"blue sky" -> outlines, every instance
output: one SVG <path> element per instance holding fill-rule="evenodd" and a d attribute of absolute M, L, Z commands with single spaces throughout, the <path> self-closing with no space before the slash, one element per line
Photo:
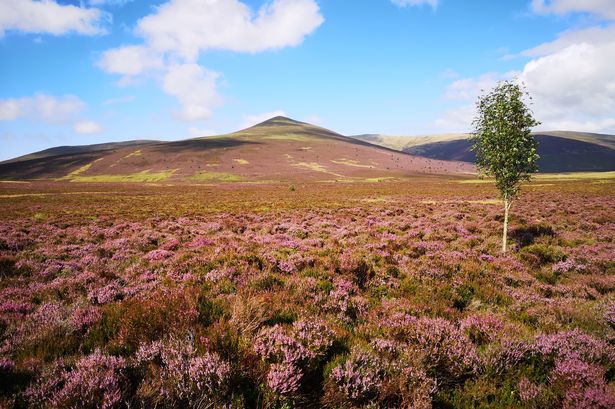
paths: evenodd
<path fill-rule="evenodd" d="M 469 131 L 476 97 L 502 79 L 522 80 L 534 98 L 534 110 L 544 129 L 560 129 L 615 133 L 615 3 L 611 0 L 354 0 L 171 0 L 167 1 L 117 0 L 60 1 L 0 0 L 0 160 L 50 147 L 135 139 L 175 139 L 230 132 L 277 114 L 315 123 L 345 134 L 374 133 L 409 135 Z"/>

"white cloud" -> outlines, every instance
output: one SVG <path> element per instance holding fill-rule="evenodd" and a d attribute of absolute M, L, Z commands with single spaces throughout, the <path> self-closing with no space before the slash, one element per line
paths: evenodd
<path fill-rule="evenodd" d="M 544 43 L 524 51 L 520 55 L 528 57 L 537 57 L 544 56 L 558 52 L 572 45 L 585 43 L 589 44 L 598 45 L 612 43 L 615 39 L 615 25 L 604 27 L 591 27 L 586 29 L 566 31 L 560 34 L 556 40 Z"/>
<path fill-rule="evenodd" d="M 6 31 L 14 30 L 26 33 L 43 33 L 57 35 L 73 32 L 86 35 L 92 35 L 104 33 L 102 25 L 109 16 L 97 8 L 85 8 L 72 5 L 61 5 L 51 0 L 36 1 L 32 0 L 1 0 L 0 5 L 0 38 Z"/>
<path fill-rule="evenodd" d="M 128 46 L 120 47 L 109 50 L 104 53 L 98 63 L 99 67 L 107 72 L 127 76 L 133 76 L 144 72 L 151 69 L 159 69 L 164 67 L 162 55 L 147 47 L 135 45 L 137 46 Z"/>
<path fill-rule="evenodd" d="M 482 90 L 487 90 L 493 87 L 499 79 L 499 75 L 496 73 L 486 73 L 477 78 L 466 78 L 455 81 L 448 86 L 444 96 L 448 100 L 471 100 L 476 99 L 477 96 L 480 95 Z"/>
<path fill-rule="evenodd" d="M 102 125 L 94 121 L 84 120 L 85 121 L 80 121 L 74 124 L 73 127 L 74 131 L 80 134 L 91 134 L 102 133 L 103 129 Z"/>
<path fill-rule="evenodd" d="M 21 114 L 22 109 L 20 101 L 15 99 L 8 99 L 4 100 L 0 100 L 0 120 L 5 121 L 9 121 L 17 119 Z"/>
<path fill-rule="evenodd" d="M 39 94 L 31 97 L 16 98 L 0 100 L 0 120 L 5 121 L 15 120 L 21 118 L 49 123 L 66 123 L 85 108 L 86 104 L 77 97 L 73 95 L 68 95 L 61 97 L 50 96 L 50 95 Z"/>
<path fill-rule="evenodd" d="M 256 52 L 298 45 L 324 21 L 315 0 L 274 0 L 266 4 L 255 13 L 245 4 L 237 0 L 215 0 L 211 1 L 189 0 L 172 0 L 159 7 L 155 13 L 145 17 L 138 22 L 136 32 L 145 39 L 149 47 L 161 52 L 179 55 L 189 61 L 195 61 L 201 51 L 212 49 L 220 49 L 241 52 Z"/>
<path fill-rule="evenodd" d="M 571 45 L 558 52 L 533 60 L 527 63 L 520 78 L 525 82 L 536 98 L 545 99 L 554 107 L 565 107 L 587 114 L 615 113 L 615 64 L 615 41 L 608 44 L 596 45 L 585 43 Z"/>
<path fill-rule="evenodd" d="M 176 114 L 180 120 L 190 121 L 208 119 L 212 113 L 212 108 L 221 104 L 221 98 L 218 94 L 216 88 L 216 81 L 220 74 L 205 69 L 196 64 L 179 64 L 170 67 L 164 77 L 163 84 L 163 90 L 168 94 L 176 97 L 182 105 L 182 110 Z"/>
<path fill-rule="evenodd" d="M 257 114 L 249 114 L 243 116 L 243 121 L 240 127 L 242 129 L 250 127 L 265 121 L 271 118 L 278 116 L 286 116 L 285 111 L 281 110 L 277 110 L 275 111 Z"/>
<path fill-rule="evenodd" d="M 610 20 L 615 20 L 615 2 L 612 0 L 532 0 L 532 10 L 538 14 L 556 14 L 563 15 L 571 13 L 589 13 Z"/>
<path fill-rule="evenodd" d="M 153 13 L 140 19 L 134 32 L 144 40 L 142 44 L 125 46 L 108 50 L 102 56 L 97 65 L 107 72 L 123 76 L 118 82 L 119 86 L 132 85 L 141 76 L 153 73 L 162 78 L 162 88 L 168 94 L 176 97 L 184 107 L 177 117 L 183 120 L 200 120 L 210 118 L 212 108 L 222 103 L 216 89 L 216 79 L 220 76 L 196 64 L 197 59 L 202 52 L 215 49 L 252 53 L 298 45 L 324 21 L 316 0 L 271 0 L 255 12 L 240 0 L 171 0 L 156 8 Z"/>
<path fill-rule="evenodd" d="M 470 132 L 472 127 L 472 122 L 476 112 L 475 106 L 471 104 L 467 104 L 446 111 L 433 122 L 433 126 L 440 132 Z"/>
<path fill-rule="evenodd" d="M 592 128 L 598 124 L 609 125 L 615 117 L 615 62 L 615 38 L 610 44 L 593 44 L 583 43 L 571 45 L 559 51 L 531 61 L 527 63 L 520 78 L 525 83 L 535 102 L 535 111 L 545 127 L 552 127 L 557 124 L 568 123 L 592 124 Z M 615 128 L 611 126 L 601 130 L 613 132 Z"/>
<path fill-rule="evenodd" d="M 433 9 L 437 8 L 439 0 L 391 0 L 391 2 L 397 6 L 401 7 L 412 6 L 417 6 L 428 5 L 432 7 Z"/>
<path fill-rule="evenodd" d="M 568 120 L 564 119 L 560 120 L 553 120 L 537 128 L 537 130 L 571 130 L 583 132 L 602 133 L 606 133 L 611 134 L 615 133 L 615 118 L 603 118 L 605 119 L 589 120 Z"/>
<path fill-rule="evenodd" d="M 524 83 L 532 98 L 532 107 L 536 118 L 543 123 L 538 129 L 547 130 L 573 130 L 594 132 L 615 133 L 615 50 L 615 23 L 605 26 L 598 26 L 577 30 L 569 30 L 562 33 L 553 41 L 543 43 L 521 52 L 520 56 L 531 57 L 521 71 L 502 74 L 490 73 L 474 78 L 467 78 L 452 82 L 445 92 L 445 99 L 471 102 L 480 94 L 479 89 L 491 89 L 497 80 L 515 78 Z M 533 6 L 536 11 L 562 14 L 581 11 L 593 12 L 602 16 L 615 16 L 608 13 L 615 8 L 615 2 L 585 1 L 561 1 L 555 0 L 548 3 L 541 1 L 534 1 Z M 460 127 L 465 122 L 468 129 L 473 115 L 468 106 L 446 111 L 434 124 L 443 128 Z"/>

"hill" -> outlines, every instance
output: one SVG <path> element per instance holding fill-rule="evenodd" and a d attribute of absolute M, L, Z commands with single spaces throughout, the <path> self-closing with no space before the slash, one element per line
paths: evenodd
<path fill-rule="evenodd" d="M 548 173 L 594 171 L 615 171 L 615 135 L 610 135 L 563 131 L 551 131 L 549 132 L 536 132 L 535 136 L 539 144 L 538 151 L 540 156 L 539 165 L 540 171 Z M 474 162 L 475 157 L 471 150 L 471 143 L 468 138 L 470 134 L 445 134 L 443 135 L 417 136 L 410 137 L 379 135 L 359 135 L 354 138 L 405 152 L 410 154 L 432 159 L 461 161 L 470 163 Z"/>
<path fill-rule="evenodd" d="M 442 174 L 469 173 L 473 171 L 473 166 L 460 162 L 450 162 L 417 157 L 391 149 L 348 137 L 317 126 L 283 117 L 275 117 L 257 125 L 231 134 L 169 142 L 135 141 L 126 143 L 54 148 L 0 163 L 0 179 L 50 179 L 89 182 L 156 182 L 170 180 L 180 180 L 194 182 L 242 182 L 291 181 L 311 180 L 316 181 L 356 181 L 403 177 L 424 173 Z"/>

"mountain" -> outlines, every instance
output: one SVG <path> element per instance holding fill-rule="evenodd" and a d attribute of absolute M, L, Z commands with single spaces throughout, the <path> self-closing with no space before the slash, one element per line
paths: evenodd
<path fill-rule="evenodd" d="M 385 147 L 374 145 L 368 142 L 350 138 L 317 126 L 283 117 L 275 117 L 257 125 L 231 134 L 169 142 L 137 141 L 86 146 L 53 148 L 0 163 L 0 180 L 47 179 L 88 182 L 153 182 L 157 181 L 224 182 L 310 181 L 355 181 L 405 177 L 422 173 L 443 174 L 460 174 L 473 172 L 473 166 L 466 163 L 443 161 L 417 157 Z"/>
<path fill-rule="evenodd" d="M 146 140 L 133 140 L 135 141 L 114 142 L 88 145 L 72 146 L 63 146 L 55 147 L 22 156 L 1 162 L 0 163 L 12 163 L 38 159 L 42 159 L 55 156 L 76 154 L 115 150 L 125 147 L 141 146 L 148 144 L 157 143 L 160 141 Z"/>
<path fill-rule="evenodd" d="M 609 135 L 577 132 L 559 131 L 533 133 L 538 141 L 538 151 L 540 158 L 538 164 L 541 172 L 551 173 L 564 172 L 593 171 L 615 171 L 615 135 Z M 461 161 L 471 163 L 475 161 L 475 156 L 471 150 L 471 143 L 469 139 L 469 134 L 450 134 L 412 137 L 377 135 L 354 135 L 356 139 L 405 152 L 410 154 L 432 159 Z"/>

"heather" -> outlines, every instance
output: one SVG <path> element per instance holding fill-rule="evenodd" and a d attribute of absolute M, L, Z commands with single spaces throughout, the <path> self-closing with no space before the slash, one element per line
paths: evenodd
<path fill-rule="evenodd" d="M 35 183 L 0 188 L 0 407 L 249 407 L 371 407 L 611 408 L 615 406 L 615 192 L 613 184 L 567 181 L 524 187 L 511 218 L 509 254 L 500 254 L 501 213 L 494 188 L 484 184 L 462 184 L 442 178 L 419 178 L 411 182 L 306 185 L 160 186 L 71 185 L 64 183 Z"/>

